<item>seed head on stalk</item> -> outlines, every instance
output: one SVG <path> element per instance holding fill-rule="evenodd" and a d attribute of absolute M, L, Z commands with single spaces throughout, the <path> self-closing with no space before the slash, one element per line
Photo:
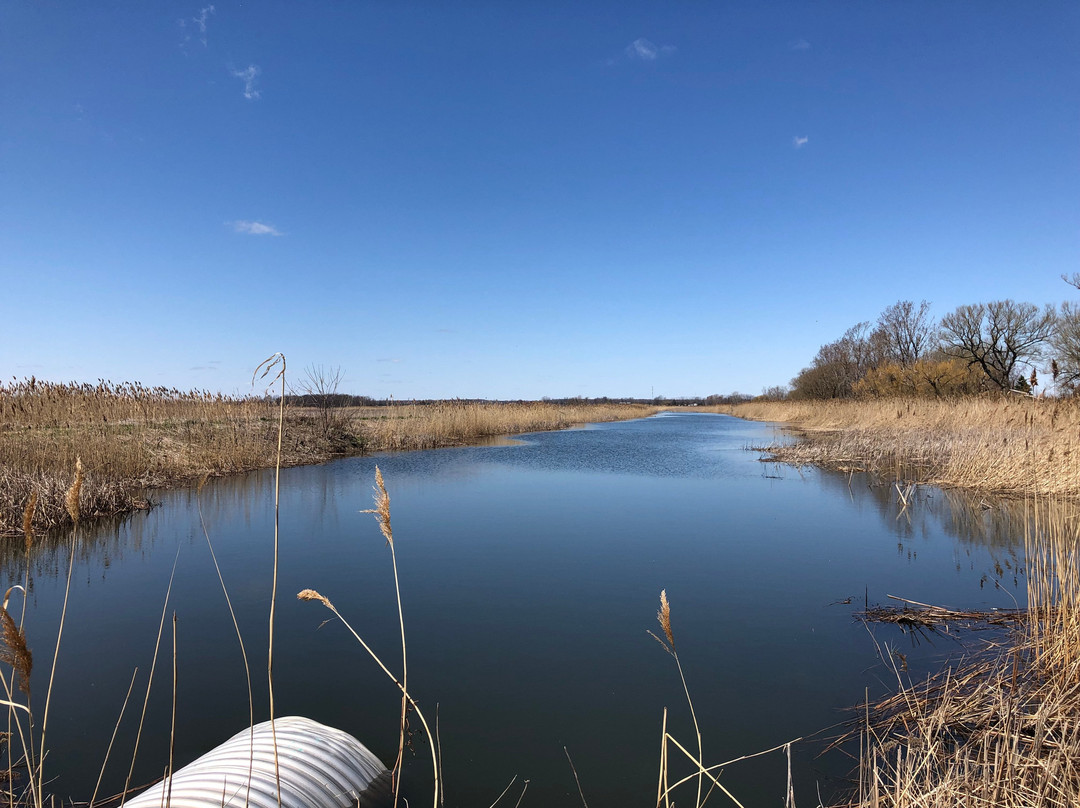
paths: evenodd
<path fill-rule="evenodd" d="M 662 590 L 660 594 L 660 608 L 657 614 L 657 619 L 667 639 L 666 643 L 650 629 L 647 633 L 659 642 L 663 648 L 673 655 L 675 655 L 675 643 L 671 623 L 670 604 L 666 595 L 666 590 Z"/>
<path fill-rule="evenodd" d="M 23 529 L 27 550 L 33 545 L 33 529 L 32 524 L 38 501 L 38 493 L 35 489 L 31 494 L 24 510 L 23 519 Z"/>
<path fill-rule="evenodd" d="M 66 495 L 65 502 L 66 508 L 73 521 L 77 524 L 80 518 L 80 493 L 83 481 L 83 468 L 80 457 L 77 457 L 75 471 L 75 476 L 72 484 L 68 490 Z"/>
<path fill-rule="evenodd" d="M 361 511 L 361 513 L 370 513 L 375 515 L 381 532 L 386 539 L 389 546 L 393 547 L 393 536 L 391 524 L 390 505 L 390 499 L 380 470 L 376 465 L 375 476 L 376 481 L 375 500 L 375 508 Z"/>

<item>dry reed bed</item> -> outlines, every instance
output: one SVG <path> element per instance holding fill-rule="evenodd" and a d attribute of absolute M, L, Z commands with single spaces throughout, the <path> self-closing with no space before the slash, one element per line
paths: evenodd
<path fill-rule="evenodd" d="M 766 448 L 778 461 L 871 471 L 879 475 L 949 487 L 962 487 L 1002 495 L 1038 494 L 1080 498 L 1080 403 L 1074 400 L 1044 400 L 1015 396 L 950 400 L 908 399 L 853 401 L 752 402 L 727 408 L 725 412 L 752 420 L 781 422 L 795 430 L 802 440 L 787 444 L 778 442 Z"/>
<path fill-rule="evenodd" d="M 1075 508 L 1058 505 L 1034 509 L 1034 527 L 1025 537 L 1028 572 L 1028 618 L 1013 635 L 1013 642 L 993 647 L 974 659 L 949 667 L 920 684 L 901 684 L 897 693 L 865 708 L 859 731 L 860 753 L 857 789 L 845 806 L 884 808 L 999 806 L 1006 808 L 1043 808 L 1080 805 L 1080 524 Z"/>
<path fill-rule="evenodd" d="M 396 405 L 384 407 L 351 408 L 346 412 L 362 436 L 366 446 L 373 451 L 426 449 L 467 444 L 483 437 L 562 429 L 586 423 L 633 419 L 657 413 L 661 408 L 637 404 L 583 404 L 563 405 L 544 402 L 480 403 L 450 402 Z"/>
<path fill-rule="evenodd" d="M 84 519 L 147 507 L 148 490 L 186 484 L 208 475 L 220 475 L 273 466 L 277 448 L 277 402 L 268 398 L 239 397 L 134 384 L 57 384 L 30 379 L 0 385 L 0 535 L 21 535 L 24 507 L 32 493 L 39 495 L 32 524 L 40 532 L 69 522 L 63 501 L 78 456 L 87 472 L 81 495 Z M 445 402 L 439 404 L 339 409 L 329 421 L 313 410 L 286 409 L 282 464 L 301 465 L 364 451 L 417 449 L 466 444 L 484 436 L 565 428 L 580 423 L 642 417 L 657 409 L 632 405 L 572 405 Z"/>

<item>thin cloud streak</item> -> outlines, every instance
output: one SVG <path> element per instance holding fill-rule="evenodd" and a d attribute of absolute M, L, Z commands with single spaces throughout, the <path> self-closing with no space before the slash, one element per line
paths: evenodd
<path fill-rule="evenodd" d="M 205 48 L 207 45 L 207 22 L 209 15 L 215 13 L 215 6 L 209 5 L 200 10 L 199 16 L 193 19 L 199 30 L 200 36 L 200 40 Z"/>
<path fill-rule="evenodd" d="M 231 225 L 236 233 L 251 235 L 264 235 L 279 236 L 284 235 L 277 228 L 272 225 L 257 221 L 241 220 L 236 220 L 226 223 Z"/>
<path fill-rule="evenodd" d="M 642 37 L 635 40 L 628 45 L 623 51 L 627 59 L 638 61 L 654 61 L 663 56 L 671 55 L 677 49 L 673 46 L 667 45 L 659 46 L 646 38 Z"/>
<path fill-rule="evenodd" d="M 808 143 L 809 139 L 807 136 L 795 136 L 793 139 L 793 144 L 794 148 L 799 149 L 803 147 Z"/>

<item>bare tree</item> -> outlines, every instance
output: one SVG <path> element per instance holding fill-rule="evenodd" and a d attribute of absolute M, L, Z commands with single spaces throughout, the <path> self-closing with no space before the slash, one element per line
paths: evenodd
<path fill-rule="evenodd" d="M 936 326 L 929 314 L 930 304 L 924 300 L 917 306 L 911 301 L 899 301 L 885 309 L 879 317 L 871 338 L 880 342 L 882 352 L 886 354 L 887 359 L 904 367 L 912 366 L 936 347 Z"/>
<path fill-rule="evenodd" d="M 340 411 L 347 397 L 342 395 L 338 391 L 345 374 L 339 366 L 330 367 L 313 364 L 305 368 L 303 377 L 298 383 L 295 391 L 301 398 L 303 405 L 316 409 L 316 416 L 324 434 L 328 435 L 343 424 Z"/>
<path fill-rule="evenodd" d="M 802 370 L 792 381 L 791 397 L 816 399 L 845 398 L 852 396 L 852 388 L 867 372 L 882 361 L 880 346 L 876 340 L 872 339 L 869 322 L 861 322 L 847 330 L 839 340 L 822 346 L 809 367 Z"/>
<path fill-rule="evenodd" d="M 1053 307 L 1047 306 L 1041 310 L 1034 304 L 1004 300 L 990 303 L 960 306 L 941 320 L 940 347 L 945 355 L 965 360 L 970 366 L 978 366 L 1000 390 L 1011 390 L 1017 381 L 1017 372 L 1040 357 L 1045 346 L 1053 334 L 1057 317 Z"/>
<path fill-rule="evenodd" d="M 1050 342 L 1054 357 L 1054 361 L 1052 365 L 1054 380 L 1061 390 L 1074 391 L 1080 386 L 1080 304 L 1065 302 L 1061 307 L 1056 328 Z"/>

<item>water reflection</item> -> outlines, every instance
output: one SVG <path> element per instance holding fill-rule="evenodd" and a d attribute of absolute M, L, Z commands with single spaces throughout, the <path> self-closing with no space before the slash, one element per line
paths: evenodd
<path fill-rule="evenodd" d="M 874 647 L 843 601 L 883 600 L 888 593 L 958 607 L 1010 606 L 1022 593 L 1023 508 L 920 487 L 899 504 L 896 489 L 865 477 L 763 464 L 748 446 L 768 442 L 772 427 L 715 415 L 682 414 L 523 437 L 514 443 L 363 458 L 282 471 L 282 553 L 276 689 L 284 711 L 304 714 L 351 731 L 386 759 L 396 750 L 396 698 L 386 682 L 319 608 L 293 601 L 294 592 L 313 586 L 332 599 L 378 650 L 396 647 L 396 610 L 386 548 L 371 517 L 358 512 L 370 505 L 375 462 L 383 469 L 391 495 L 416 688 L 425 704 L 440 704 L 451 804 L 490 804 L 514 773 L 531 779 L 532 804 L 572 804 L 578 798 L 561 748 L 568 745 L 592 805 L 638 804 L 653 793 L 658 720 L 665 705 L 681 738 L 690 737 L 679 681 L 667 657 L 648 636 L 661 587 L 672 597 L 676 634 L 712 761 L 735 757 L 829 726 L 877 682 Z M 190 759 L 232 734 L 247 721 L 247 698 L 239 652 L 199 521 L 200 504 L 257 671 L 265 643 L 273 529 L 273 473 L 263 472 L 211 481 L 202 489 L 164 493 L 160 508 L 78 534 L 71 624 L 65 632 L 51 757 L 62 794 L 86 798 L 101 764 L 84 753 L 105 748 L 133 667 L 148 670 L 172 564 L 179 558 L 172 602 L 181 624 L 179 759 Z M 42 537 L 29 557 L 34 587 L 29 625 L 35 648 L 48 648 L 59 611 L 70 533 Z M 729 770 L 729 784 L 748 805 L 772 800 L 784 775 L 784 761 L 769 759 Z M 823 766 L 800 749 L 795 778 L 803 793 L 813 795 Z M 8 582 L 21 581 L 27 560 L 21 544 L 10 544 L 0 558 Z M 151 698 L 150 727 L 169 727 L 168 685 Z M 161 770 L 163 745 L 154 741 L 136 769 L 147 780 Z M 907 656 L 914 670 L 941 649 L 924 648 Z M 124 723 L 118 744 L 131 741 L 132 727 Z M 259 705 L 266 687 L 256 681 Z"/>

